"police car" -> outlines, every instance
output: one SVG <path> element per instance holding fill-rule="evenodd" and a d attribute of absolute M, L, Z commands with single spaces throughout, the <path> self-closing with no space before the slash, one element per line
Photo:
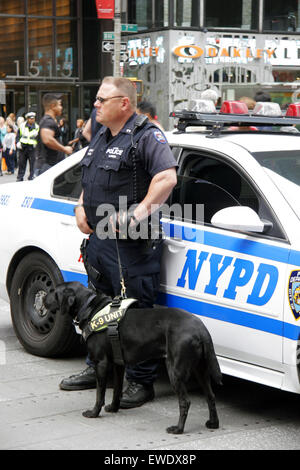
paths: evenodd
<path fill-rule="evenodd" d="M 294 125 L 300 122 L 300 105 L 294 105 L 285 117 L 265 116 L 261 114 L 262 105 L 257 115 L 250 115 L 238 108 L 239 115 L 220 112 L 183 111 L 174 113 L 174 118 L 178 119 L 177 130 L 166 135 L 178 162 L 178 182 L 163 212 L 162 224 L 166 238 L 164 246 L 161 274 L 161 287 L 158 304 L 179 307 L 200 316 L 210 331 L 223 373 L 294 392 L 300 393 L 298 349 L 300 333 L 300 135 L 296 135 Z M 67 318 L 47 311 L 43 305 L 43 298 L 50 288 L 62 281 L 78 280 L 86 284 L 86 276 L 79 249 L 83 234 L 76 228 L 73 208 L 81 192 L 80 177 L 80 162 L 85 152 L 84 148 L 32 181 L 0 186 L 0 216 L 3 221 L 1 235 L 0 295 L 10 301 L 13 324 L 17 335 L 26 350 L 34 354 L 51 357 L 69 353 L 78 343 L 73 326 Z M 228 102 L 229 109 L 240 104 Z"/>

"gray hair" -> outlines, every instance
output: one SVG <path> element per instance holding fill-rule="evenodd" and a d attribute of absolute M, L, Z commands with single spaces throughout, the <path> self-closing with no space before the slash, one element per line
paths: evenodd
<path fill-rule="evenodd" d="M 214 102 L 216 102 L 218 100 L 219 96 L 217 92 L 215 90 L 211 89 L 207 89 L 201 93 L 201 99 L 210 100 Z"/>

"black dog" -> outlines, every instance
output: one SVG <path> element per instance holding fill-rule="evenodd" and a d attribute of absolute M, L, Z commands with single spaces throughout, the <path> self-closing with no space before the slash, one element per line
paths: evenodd
<path fill-rule="evenodd" d="M 199 318 L 185 311 L 175 308 L 162 308 L 142 309 L 130 308 L 119 324 L 119 335 L 125 364 L 132 365 L 153 358 L 165 357 L 170 381 L 178 396 L 180 413 L 178 424 L 167 428 L 168 433 L 178 434 L 183 432 L 190 404 L 186 388 L 186 384 L 192 376 L 196 377 L 206 395 L 209 411 L 209 420 L 205 423 L 208 428 L 219 428 L 219 422 L 215 404 L 215 398 L 212 391 L 210 377 L 214 379 L 216 383 L 221 384 L 221 373 L 209 332 Z M 104 402 L 108 374 L 112 366 L 114 367 L 114 387 L 112 403 L 104 408 L 108 412 L 118 412 L 123 383 L 124 367 L 114 363 L 112 347 L 106 331 L 94 333 L 87 338 L 87 348 L 91 359 L 96 365 L 97 389 L 97 396 L 94 408 L 83 413 L 85 417 L 96 418 L 99 414 Z M 69 314 L 79 322 L 79 327 L 83 330 L 87 324 L 98 310 L 110 302 L 111 298 L 103 294 L 95 295 L 94 291 L 85 287 L 78 282 L 70 282 L 58 285 L 55 290 L 48 293 L 44 300 L 45 307 L 52 311 L 60 310 L 61 314 Z"/>

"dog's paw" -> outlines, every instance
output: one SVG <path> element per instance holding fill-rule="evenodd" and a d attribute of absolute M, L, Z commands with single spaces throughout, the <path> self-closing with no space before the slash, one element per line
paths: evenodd
<path fill-rule="evenodd" d="M 177 426 L 171 426 L 166 429 L 167 433 L 174 434 L 182 434 L 183 432 L 184 431 Z"/>
<path fill-rule="evenodd" d="M 206 423 L 206 427 L 210 429 L 218 429 L 219 427 L 219 421 L 212 421 L 208 420 Z"/>
<path fill-rule="evenodd" d="M 119 407 L 114 406 L 111 404 L 105 406 L 105 411 L 107 412 L 114 413 L 118 412 L 119 408 Z"/>
<path fill-rule="evenodd" d="M 100 413 L 98 413 L 93 410 L 87 410 L 83 412 L 82 415 L 87 418 L 97 418 L 99 414 Z"/>

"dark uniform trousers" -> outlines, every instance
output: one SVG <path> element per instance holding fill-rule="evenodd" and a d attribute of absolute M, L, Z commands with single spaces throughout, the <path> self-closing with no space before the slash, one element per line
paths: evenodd
<path fill-rule="evenodd" d="M 19 150 L 19 160 L 18 167 L 19 165 L 17 180 L 22 181 L 24 177 L 26 169 L 27 159 L 29 162 L 29 167 L 30 171 L 29 178 L 27 179 L 32 180 L 33 178 L 34 169 L 35 155 L 35 149 L 32 145 L 22 144 L 22 149 Z"/>
<path fill-rule="evenodd" d="M 119 253 L 126 287 L 126 294 L 128 298 L 136 298 L 139 302 L 139 308 L 152 307 L 157 297 L 160 283 L 160 262 L 162 250 L 162 243 L 156 245 L 154 250 L 145 240 L 118 240 Z M 116 240 L 112 239 L 99 240 L 95 233 L 91 236 L 87 251 L 88 262 L 97 269 L 101 274 L 100 280 L 91 279 L 94 286 L 106 294 L 113 297 L 120 294 L 121 289 L 120 278 L 120 272 L 116 247 Z M 157 360 L 149 361 L 138 363 L 136 367 L 126 367 L 126 376 L 127 380 L 148 385 L 154 382 L 158 365 Z M 88 358 L 87 363 L 92 365 Z"/>

